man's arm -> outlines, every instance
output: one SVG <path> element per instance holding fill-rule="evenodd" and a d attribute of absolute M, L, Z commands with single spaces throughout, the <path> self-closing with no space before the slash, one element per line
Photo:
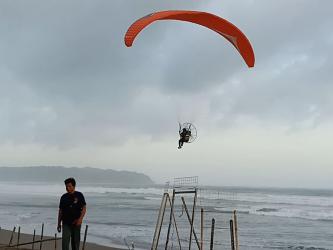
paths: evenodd
<path fill-rule="evenodd" d="M 80 217 L 77 219 L 76 224 L 77 225 L 81 225 L 83 220 L 84 215 L 85 217 L 86 211 L 86 205 L 84 205 L 82 209 Z"/>
<path fill-rule="evenodd" d="M 61 228 L 62 216 L 62 211 L 59 207 L 58 216 L 58 224 L 57 228 L 58 232 L 61 232 Z"/>

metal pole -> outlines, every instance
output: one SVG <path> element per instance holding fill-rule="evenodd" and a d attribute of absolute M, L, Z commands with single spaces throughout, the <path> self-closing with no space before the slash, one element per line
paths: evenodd
<path fill-rule="evenodd" d="M 205 209 L 201 208 L 201 225 L 200 238 L 201 236 L 200 243 L 200 250 L 203 250 L 204 234 L 203 232 L 204 222 L 204 210 Z"/>
<path fill-rule="evenodd" d="M 15 231 L 16 231 L 16 228 L 15 225 L 12 231 L 10 240 L 8 246 L 10 246 L 12 242 Z"/>
<path fill-rule="evenodd" d="M 36 231 L 34 228 L 33 239 L 32 246 L 32 250 L 34 250 L 35 236 Z"/>
<path fill-rule="evenodd" d="M 87 224 L 85 228 L 84 239 L 82 249 L 83 250 L 85 249 L 86 240 L 88 228 L 88 226 Z"/>
<path fill-rule="evenodd" d="M 238 235 L 238 230 L 237 217 L 236 210 L 233 211 L 234 221 L 234 229 L 233 227 L 234 231 L 235 247 L 236 250 L 239 250 Z"/>
<path fill-rule="evenodd" d="M 231 250 L 235 250 L 234 237 L 233 221 L 234 220 L 230 220 L 230 229 L 231 243 Z"/>
<path fill-rule="evenodd" d="M 42 245 L 43 237 L 44 227 L 44 223 L 42 223 L 41 237 L 40 240 L 40 250 L 42 250 Z"/>
<path fill-rule="evenodd" d="M 214 232 L 215 224 L 215 220 L 214 218 L 212 219 L 211 232 L 210 246 L 210 250 L 213 250 L 214 240 Z"/>
<path fill-rule="evenodd" d="M 181 197 L 185 210 L 189 223 L 191 224 L 191 220 L 187 207 L 187 205 L 186 205 L 184 197 Z M 194 228 L 193 229 L 193 233 L 195 237 L 196 242 L 198 247 L 198 249 L 200 249 L 200 245 L 196 234 Z"/>
<path fill-rule="evenodd" d="M 166 242 L 165 246 L 165 250 L 167 250 L 168 245 L 169 241 L 169 237 L 171 228 L 173 213 L 174 205 L 175 193 L 175 189 L 173 189 L 173 193 L 171 207 L 169 222 L 169 224 L 168 229 Z"/>

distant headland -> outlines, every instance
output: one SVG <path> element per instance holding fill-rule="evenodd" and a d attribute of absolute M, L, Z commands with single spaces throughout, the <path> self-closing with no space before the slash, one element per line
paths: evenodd
<path fill-rule="evenodd" d="M 120 171 L 108 169 L 103 169 L 88 167 L 81 168 L 77 167 L 49 166 L 30 166 L 28 167 L 0 167 L 0 181 L 29 181 L 52 182 L 52 183 L 59 182 L 63 182 L 65 178 L 72 177 L 76 178 L 78 182 L 91 183 L 105 183 L 113 185 L 122 185 L 126 186 L 141 185 L 153 185 L 154 183 L 149 176 L 144 174 L 135 172 L 127 171 Z"/>

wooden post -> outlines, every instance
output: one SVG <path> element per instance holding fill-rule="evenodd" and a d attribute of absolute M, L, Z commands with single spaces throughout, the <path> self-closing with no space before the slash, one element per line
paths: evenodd
<path fill-rule="evenodd" d="M 40 243 L 40 250 L 42 250 L 42 243 L 43 237 L 44 227 L 44 223 L 42 223 L 41 237 L 40 240 L 41 240 Z"/>
<path fill-rule="evenodd" d="M 83 250 L 85 249 L 86 240 L 88 228 L 88 226 L 87 224 L 85 228 L 84 239 L 82 249 Z"/>
<path fill-rule="evenodd" d="M 32 246 L 32 250 L 34 250 L 35 237 L 36 231 L 34 228 L 33 239 Z"/>
<path fill-rule="evenodd" d="M 235 250 L 234 237 L 233 221 L 234 220 L 230 220 L 230 229 L 231 243 L 231 250 Z"/>
<path fill-rule="evenodd" d="M 55 233 L 55 248 L 53 249 L 57 250 L 57 233 Z"/>
<path fill-rule="evenodd" d="M 18 228 L 17 243 L 16 246 L 17 244 L 17 250 L 18 248 L 18 247 L 20 239 L 20 225 Z"/>
<path fill-rule="evenodd" d="M 239 250 L 238 236 L 238 232 L 237 217 L 236 210 L 234 210 L 233 213 L 234 218 L 233 223 L 234 221 L 234 228 L 233 226 L 234 232 L 235 248 L 237 250 Z"/>
<path fill-rule="evenodd" d="M 200 250 L 203 250 L 204 234 L 203 232 L 204 224 L 204 211 L 202 207 L 201 209 L 201 225 L 200 238 L 201 236 L 200 243 Z"/>
<path fill-rule="evenodd" d="M 15 231 L 16 231 L 16 228 L 15 225 L 12 231 L 10 240 L 8 246 L 10 246 L 12 242 Z"/>
<path fill-rule="evenodd" d="M 215 224 L 215 220 L 214 218 L 212 219 L 211 232 L 210 246 L 210 250 L 213 250 L 214 240 L 214 232 Z"/>

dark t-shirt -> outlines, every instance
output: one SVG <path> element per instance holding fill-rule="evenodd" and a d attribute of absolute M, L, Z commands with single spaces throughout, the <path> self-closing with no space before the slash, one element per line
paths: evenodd
<path fill-rule="evenodd" d="M 82 193 L 77 191 L 74 191 L 74 193 L 67 193 L 63 194 L 60 200 L 59 208 L 61 209 L 62 213 L 62 218 L 63 224 L 70 225 L 72 225 L 74 221 L 80 217 L 82 209 L 86 204 L 85 199 Z"/>

